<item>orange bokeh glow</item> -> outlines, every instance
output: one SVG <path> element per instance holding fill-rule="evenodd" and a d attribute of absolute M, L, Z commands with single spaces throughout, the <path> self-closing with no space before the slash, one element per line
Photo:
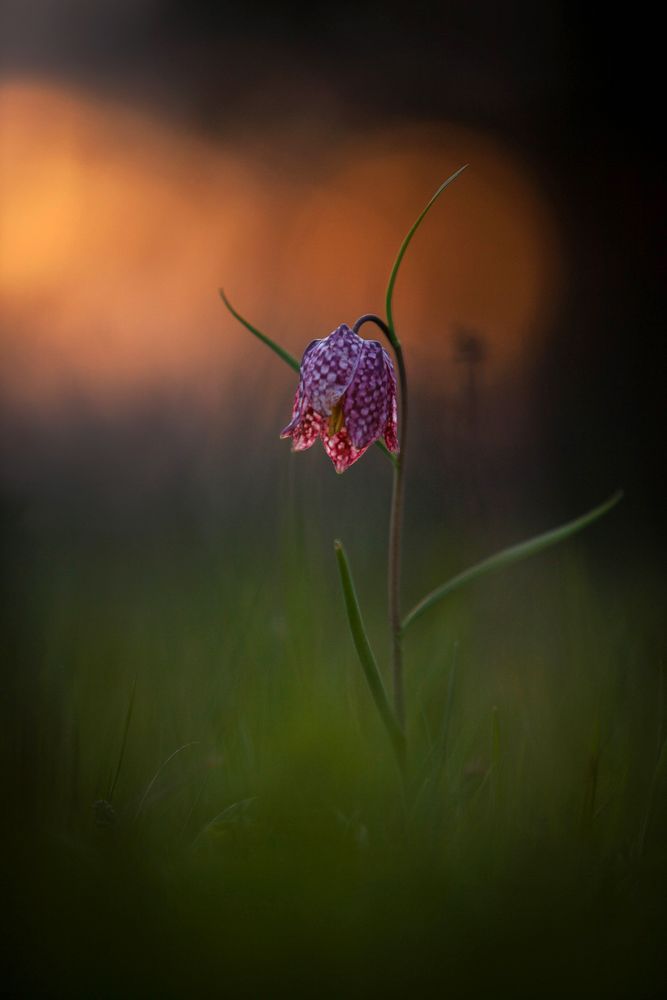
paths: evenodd
<path fill-rule="evenodd" d="M 416 373 L 446 387 L 452 354 L 452 333 L 458 326 L 477 331 L 489 347 L 488 373 L 495 378 L 531 359 L 559 291 L 559 251 L 555 222 L 530 175 L 489 137 L 458 127 L 416 127 L 378 131 L 369 137 L 332 134 L 330 148 L 314 148 L 307 168 L 290 160 L 289 140 L 271 135 L 279 165 L 273 171 L 248 143 L 234 142 L 233 132 L 209 142 L 117 105 L 44 84 L 14 82 L 0 85 L 0 185 L 3 207 L 0 222 L 0 304 L 4 391 L 25 403 L 41 406 L 71 390 L 111 402 L 159 383 L 214 391 L 260 350 L 223 310 L 216 293 L 222 283 L 239 309 L 298 355 L 307 341 L 366 311 L 381 311 L 387 274 L 406 228 L 443 177 L 468 160 L 472 167 L 443 198 L 413 243 L 396 287 L 395 312 Z"/>

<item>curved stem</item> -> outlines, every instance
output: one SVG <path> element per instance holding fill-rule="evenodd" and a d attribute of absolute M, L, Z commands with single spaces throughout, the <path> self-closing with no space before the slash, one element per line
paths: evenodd
<path fill-rule="evenodd" d="M 401 549 L 405 486 L 404 477 L 407 438 L 408 410 L 407 376 L 401 344 L 395 334 L 381 318 L 373 314 L 366 314 L 356 321 L 353 328 L 356 334 L 365 322 L 372 322 L 380 328 L 390 342 L 395 354 L 399 378 L 401 415 L 400 426 L 400 449 L 395 463 L 390 518 L 388 552 L 388 602 L 389 622 L 392 638 L 392 676 L 394 709 L 401 731 L 405 725 L 405 709 L 402 655 L 402 633 L 400 601 Z"/>
<path fill-rule="evenodd" d="M 378 316 L 374 314 L 364 314 L 353 324 L 353 331 L 358 334 L 362 325 L 368 322 L 371 322 L 378 326 L 388 339 L 392 347 L 396 346 L 392 337 L 391 332 L 387 324 Z"/>

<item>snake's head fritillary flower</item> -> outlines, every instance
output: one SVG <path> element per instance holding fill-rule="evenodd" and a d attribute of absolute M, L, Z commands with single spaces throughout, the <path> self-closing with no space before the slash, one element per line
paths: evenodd
<path fill-rule="evenodd" d="M 370 445 L 382 437 L 391 452 L 398 453 L 396 390 L 396 379 L 392 360 L 379 342 L 363 339 L 344 323 L 326 338 L 314 341 L 305 349 L 300 368 L 300 377 L 291 420 L 281 433 L 282 438 L 292 437 L 292 450 L 299 451 L 311 447 L 319 436 L 337 471 L 341 473 L 360 458 Z"/>

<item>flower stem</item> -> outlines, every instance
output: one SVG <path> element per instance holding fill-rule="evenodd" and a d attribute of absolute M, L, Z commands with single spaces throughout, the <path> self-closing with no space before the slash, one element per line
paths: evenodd
<path fill-rule="evenodd" d="M 392 636 L 392 669 L 394 706 L 397 719 L 402 730 L 405 726 L 405 711 L 402 656 L 402 632 L 400 602 L 401 548 L 405 485 L 404 473 L 406 452 L 408 405 L 406 373 L 402 350 L 399 344 L 395 344 L 394 348 L 398 365 L 401 403 L 400 440 L 400 449 L 395 466 L 391 507 L 389 538 L 388 584 L 389 596 L 389 619 Z"/>
<path fill-rule="evenodd" d="M 400 593 L 402 528 L 404 505 L 404 476 L 407 438 L 408 407 L 407 377 L 401 344 L 393 330 L 379 317 L 373 314 L 366 314 L 356 321 L 353 328 L 356 334 L 365 322 L 372 322 L 380 328 L 389 341 L 395 354 L 398 369 L 400 393 L 400 450 L 395 460 L 390 518 L 388 552 L 388 600 L 389 622 L 392 639 L 392 680 L 394 709 L 397 721 L 403 732 L 405 727 L 405 707 L 402 653 L 402 635 Z"/>

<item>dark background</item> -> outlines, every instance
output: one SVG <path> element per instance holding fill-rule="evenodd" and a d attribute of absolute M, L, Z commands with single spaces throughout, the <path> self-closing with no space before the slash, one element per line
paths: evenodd
<path fill-rule="evenodd" d="M 652 535 L 662 506 L 654 484 L 662 437 L 661 315 L 659 306 L 662 254 L 658 243 L 664 198 L 659 157 L 658 67 L 660 59 L 654 27 L 644 16 L 616 16 L 571 3 L 449 3 L 393 9 L 371 4 L 305 5 L 283 9 L 273 4 L 180 4 L 154 1 L 142 3 L 3 3 L 0 49 L 3 79 L 34 78 L 71 83 L 215 138 L 233 122 L 237 130 L 263 135 L 268 126 L 288 129 L 314 112 L 358 129 L 380 122 L 454 122 L 479 127 L 518 152 L 535 173 L 561 224 L 567 273 L 557 319 L 534 382 L 553 490 L 555 483 L 574 500 L 581 478 L 592 483 L 591 495 L 622 485 L 628 494 L 628 510 L 638 503 L 633 521 Z"/>
<path fill-rule="evenodd" d="M 169 995 L 183 981 L 248 990 L 247 970 L 268 954 L 256 996 L 300 972 L 307 952 L 320 977 L 305 995 L 335 995 L 374 975 L 364 941 L 386 966 L 391 991 L 442 981 L 443 948 L 464 985 L 476 974 L 500 994 L 494 961 L 513 987 L 524 974 L 530 995 L 563 995 L 590 981 L 604 995 L 646 995 L 664 976 L 664 628 L 661 536 L 664 419 L 663 312 L 662 36 L 643 10 L 566 3 L 312 4 L 210 4 L 141 0 L 0 0 L 0 496 L 2 667 L 4 853 L 11 876 L 12 949 L 18 984 L 56 995 Z M 416 760 L 454 689 L 449 785 L 427 802 L 408 847 L 391 764 L 345 628 L 330 541 L 344 537 L 380 662 L 387 663 L 384 572 L 389 475 L 376 449 L 338 480 L 319 449 L 291 457 L 276 435 L 288 419 L 295 379 L 225 315 L 214 291 L 229 275 L 234 303 L 295 352 L 345 319 L 320 270 L 344 260 L 350 240 L 382 253 L 361 264 L 382 277 L 340 292 L 346 308 L 368 286 L 376 297 L 402 235 L 439 181 L 461 163 L 466 137 L 485 137 L 521 168 L 558 224 L 557 300 L 537 320 L 534 352 L 498 372 L 483 330 L 439 329 L 437 316 L 405 334 L 414 371 L 404 590 L 411 599 L 488 553 L 576 516 L 622 487 L 624 503 L 575 541 L 466 592 L 409 643 L 409 682 Z M 381 157 L 323 231 L 335 250 L 304 262 L 289 288 L 279 267 L 283 191 L 309 190 L 310 174 L 339 195 L 340 163 L 354 163 L 377 135 L 390 135 L 385 174 Z M 117 215 L 114 245 L 60 280 L 59 256 L 81 264 L 58 225 L 63 177 L 40 176 L 41 128 L 48 170 L 70 141 L 76 162 L 116 180 L 105 191 Z M 404 316 L 414 315 L 416 271 L 437 292 L 440 271 L 457 265 L 456 249 L 435 237 L 476 210 L 489 175 L 471 168 L 448 190 L 410 250 L 396 293 Z M 123 341 L 145 327 L 152 350 L 173 307 L 177 270 L 148 274 L 172 229 L 193 257 L 174 323 L 189 337 L 189 305 L 198 366 L 152 382 L 145 370 L 161 356 Z M 266 184 L 266 196 L 231 252 L 206 263 L 236 206 L 214 202 L 216 150 L 239 149 Z M 34 117 L 31 162 L 16 164 L 14 107 L 73 93 L 86 130 Z M 178 158 L 189 143 L 212 157 L 158 165 L 155 188 L 183 174 L 177 199 L 152 202 L 148 188 L 123 192 L 145 133 L 161 154 Z M 415 134 L 430 157 L 405 196 L 390 169 L 400 135 Z M 24 173 L 39 198 L 17 268 L 22 220 L 3 226 Z M 146 281 L 121 266 L 146 195 Z M 498 721 L 507 797 L 490 780 Z M 222 810 L 258 800 L 228 826 L 210 826 Z M 87 189 L 68 218 L 97 220 Z M 470 245 L 493 244 L 480 207 Z M 200 298 L 211 302 L 207 340 L 199 341 Z M 104 381 L 120 358 L 130 368 L 127 384 Z M 131 123 L 103 142 L 119 107 Z M 197 740 L 154 785 L 150 775 Z M 348 811 L 341 841 L 330 804 Z M 316 227 L 308 211 L 296 236 Z M 11 105 L 25 84 L 33 98 Z"/>

